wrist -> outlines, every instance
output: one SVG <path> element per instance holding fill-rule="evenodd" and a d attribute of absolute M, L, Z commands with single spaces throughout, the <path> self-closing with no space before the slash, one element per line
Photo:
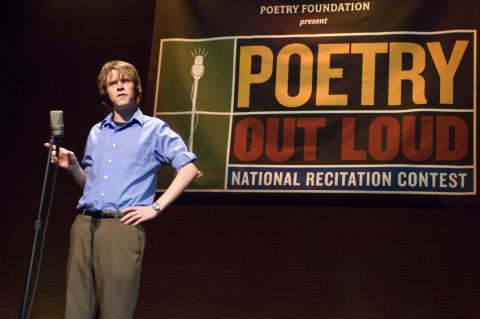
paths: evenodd
<path fill-rule="evenodd" d="M 79 162 L 75 159 L 65 168 L 73 175 L 75 175 L 80 173 L 83 171 L 81 167 Z"/>
<path fill-rule="evenodd" d="M 155 210 L 156 214 L 155 217 L 159 216 L 161 214 L 162 210 L 161 206 L 156 202 L 155 202 L 150 206 Z"/>
<path fill-rule="evenodd" d="M 80 164 L 77 159 L 75 155 L 73 153 L 69 156 L 68 161 L 67 169 L 73 171 L 79 168 L 81 168 Z"/>

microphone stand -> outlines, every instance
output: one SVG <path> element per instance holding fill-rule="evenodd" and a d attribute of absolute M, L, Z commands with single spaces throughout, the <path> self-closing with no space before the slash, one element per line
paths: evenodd
<path fill-rule="evenodd" d="M 49 142 L 49 147 L 44 176 L 37 218 L 34 223 L 34 235 L 28 270 L 27 277 L 24 289 L 20 319 L 28 319 L 30 308 L 33 303 L 35 291 L 35 287 L 29 299 L 30 285 L 32 281 L 32 276 L 36 252 L 37 248 L 38 236 L 42 227 L 42 222 L 41 217 L 43 209 L 45 196 L 47 189 L 48 180 L 49 174 L 50 162 L 53 146 L 54 145 L 56 146 L 57 154 L 59 154 L 60 145 L 59 142 L 62 136 L 57 136 L 51 135 Z M 55 174 L 51 192 L 50 203 L 47 214 L 47 219 L 50 212 L 55 183 Z M 42 256 L 40 253 L 37 268 L 39 271 Z M 42 247 L 43 249 L 43 242 Z"/>

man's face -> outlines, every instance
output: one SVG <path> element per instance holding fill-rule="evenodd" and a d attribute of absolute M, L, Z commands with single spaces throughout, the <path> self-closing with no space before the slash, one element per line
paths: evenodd
<path fill-rule="evenodd" d="M 115 108 L 123 108 L 131 106 L 135 106 L 135 93 L 133 80 L 121 75 L 117 70 L 113 69 L 107 75 L 107 90 L 108 96 L 110 100 Z"/>

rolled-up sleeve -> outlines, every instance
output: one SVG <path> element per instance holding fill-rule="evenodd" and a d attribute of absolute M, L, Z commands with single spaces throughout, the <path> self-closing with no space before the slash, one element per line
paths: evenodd
<path fill-rule="evenodd" d="M 165 123 L 163 123 L 158 132 L 156 136 L 155 155 L 158 161 L 162 164 L 169 164 L 177 171 L 181 168 L 187 164 L 196 161 L 196 155 L 188 150 L 185 144 L 180 136 L 175 132 Z"/>

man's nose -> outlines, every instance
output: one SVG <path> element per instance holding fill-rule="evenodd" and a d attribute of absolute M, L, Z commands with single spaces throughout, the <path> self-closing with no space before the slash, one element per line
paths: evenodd
<path fill-rule="evenodd" d="M 117 84 L 117 90 L 123 90 L 124 88 L 124 83 L 122 81 L 118 81 Z"/>

